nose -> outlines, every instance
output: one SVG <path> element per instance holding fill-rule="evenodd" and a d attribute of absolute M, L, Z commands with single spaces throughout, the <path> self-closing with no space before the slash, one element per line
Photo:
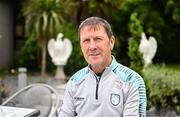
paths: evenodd
<path fill-rule="evenodd" d="M 89 50 L 93 50 L 97 48 L 96 44 L 94 40 L 91 40 L 90 43 Z"/>

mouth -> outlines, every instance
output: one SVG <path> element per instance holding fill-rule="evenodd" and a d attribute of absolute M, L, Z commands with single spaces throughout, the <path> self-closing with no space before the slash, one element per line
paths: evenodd
<path fill-rule="evenodd" d="M 97 56 L 101 54 L 98 53 L 90 53 L 89 56 Z"/>

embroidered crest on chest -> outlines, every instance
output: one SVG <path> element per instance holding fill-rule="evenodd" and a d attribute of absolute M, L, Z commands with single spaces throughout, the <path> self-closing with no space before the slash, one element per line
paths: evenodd
<path fill-rule="evenodd" d="M 120 102 L 120 95 L 112 93 L 111 92 L 110 100 L 112 105 L 117 106 Z"/>

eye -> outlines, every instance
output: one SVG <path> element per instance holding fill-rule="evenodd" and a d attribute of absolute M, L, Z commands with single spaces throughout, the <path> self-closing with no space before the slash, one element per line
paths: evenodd
<path fill-rule="evenodd" d="M 91 40 L 89 39 L 83 39 L 82 43 L 83 41 L 83 43 L 87 43 Z"/>
<path fill-rule="evenodd" d="M 97 37 L 96 36 L 95 41 L 99 42 L 103 40 L 101 39 L 103 38 Z"/>

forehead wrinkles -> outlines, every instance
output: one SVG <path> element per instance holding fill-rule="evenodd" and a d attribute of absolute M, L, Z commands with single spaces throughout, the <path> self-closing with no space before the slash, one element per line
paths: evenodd
<path fill-rule="evenodd" d="M 80 31 L 80 32 L 85 29 L 89 31 L 92 31 L 93 29 L 94 32 L 101 29 L 99 28 L 101 28 L 105 31 L 104 27 L 100 25 L 89 25 L 82 27 Z"/>
<path fill-rule="evenodd" d="M 89 32 L 91 30 L 95 31 L 100 30 L 100 27 L 103 27 L 99 25 L 93 26 L 94 25 L 90 26 L 87 26 Z"/>

